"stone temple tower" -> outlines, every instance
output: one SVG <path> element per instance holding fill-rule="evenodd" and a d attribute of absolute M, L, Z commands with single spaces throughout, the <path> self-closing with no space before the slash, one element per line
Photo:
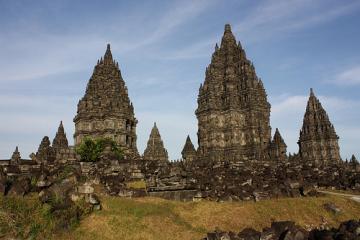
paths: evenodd
<path fill-rule="evenodd" d="M 164 146 L 161 136 L 158 129 L 156 125 L 156 123 L 154 123 L 154 125 L 151 131 L 149 139 L 147 143 L 147 147 L 144 152 L 143 156 L 144 160 L 153 160 L 168 161 L 168 153 Z"/>
<path fill-rule="evenodd" d="M 310 91 L 310 96 L 307 104 L 306 111 L 304 116 L 302 129 L 300 131 L 300 135 L 298 143 L 299 145 L 299 152 L 301 157 L 304 161 L 308 161 L 313 162 L 317 164 L 325 164 L 340 161 L 340 157 L 338 141 L 339 138 L 336 133 L 334 127 L 330 121 L 328 116 L 317 97 L 315 95 L 312 89 Z"/>
<path fill-rule="evenodd" d="M 215 161 L 228 160 L 232 161 L 243 160 L 262 159 L 268 149 L 271 138 L 270 115 L 270 105 L 267 100 L 267 96 L 262 82 L 256 75 L 254 66 L 246 57 L 245 52 L 240 43 L 237 43 L 230 26 L 226 24 L 220 47 L 216 43 L 215 50 L 212 56 L 211 62 L 206 71 L 204 83 L 200 86 L 198 98 L 198 107 L 196 111 L 196 115 L 198 120 L 198 141 L 199 145 L 198 152 L 199 157 L 206 159 Z"/>
<path fill-rule="evenodd" d="M 196 159 L 196 151 L 194 146 L 191 140 L 189 134 L 186 139 L 186 140 L 185 144 L 181 153 L 182 155 L 182 157 L 185 161 L 190 162 Z"/>
<path fill-rule="evenodd" d="M 287 146 L 278 129 L 279 128 L 276 128 L 275 133 L 273 139 L 270 144 L 270 157 L 275 160 L 279 161 L 283 161 L 286 160 L 287 156 L 286 154 L 287 152 Z"/>
<path fill-rule="evenodd" d="M 138 155 L 136 142 L 137 138 L 136 131 L 136 127 L 137 121 L 134 115 L 134 109 L 132 104 L 129 99 L 127 90 L 118 65 L 113 59 L 109 44 L 108 43 L 104 57 L 99 60 L 88 83 L 84 97 L 79 101 L 78 106 L 77 114 L 74 119 L 75 127 L 75 132 L 74 136 L 76 145 L 80 144 L 84 137 L 92 137 L 90 138 L 105 137 L 110 138 L 116 141 L 126 154 L 133 154 Z"/>

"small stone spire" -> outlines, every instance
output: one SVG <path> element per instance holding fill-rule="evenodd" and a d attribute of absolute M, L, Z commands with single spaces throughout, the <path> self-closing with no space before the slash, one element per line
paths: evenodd
<path fill-rule="evenodd" d="M 38 150 L 36 154 L 36 159 L 41 162 L 47 163 L 49 162 L 53 162 L 55 159 L 55 154 L 52 147 L 48 136 L 44 136 L 39 146 Z"/>
<path fill-rule="evenodd" d="M 276 128 L 275 133 L 270 145 L 270 154 L 273 159 L 281 160 L 285 160 L 286 158 L 287 146 L 278 129 L 279 128 Z"/>
<path fill-rule="evenodd" d="M 149 139 L 147 143 L 147 147 L 144 152 L 143 156 L 145 160 L 153 160 L 168 161 L 168 155 L 167 151 L 164 146 L 161 136 L 157 127 L 156 122 L 155 122 L 153 127 L 151 131 Z"/>
<path fill-rule="evenodd" d="M 55 151 L 59 150 L 60 149 L 68 148 L 68 141 L 64 129 L 62 121 L 61 121 L 56 134 L 55 138 L 53 140 L 52 145 Z"/>
<path fill-rule="evenodd" d="M 299 141 L 298 140 L 300 156 L 305 160 L 321 164 L 340 161 L 340 157 L 338 141 L 338 137 L 334 127 L 330 121 L 328 115 L 325 110 L 322 106 L 319 100 L 315 95 L 313 89 L 310 89 L 310 95 L 307 104 L 306 111 L 304 115 L 303 124 L 300 134 Z"/>
<path fill-rule="evenodd" d="M 222 48 L 235 47 L 237 47 L 236 39 L 231 30 L 231 28 L 230 24 L 226 24 L 225 27 L 224 34 L 222 38 L 221 45 Z"/>
<path fill-rule="evenodd" d="M 186 139 L 186 140 L 185 144 L 181 153 L 184 160 L 189 161 L 193 161 L 196 156 L 196 151 L 192 142 L 189 136 L 189 134 Z"/>
<path fill-rule="evenodd" d="M 231 34 L 231 25 L 229 24 L 225 24 L 224 32 L 230 32 Z"/>
<path fill-rule="evenodd" d="M 107 48 L 104 56 L 104 64 L 109 65 L 109 64 L 113 64 L 113 59 L 110 47 L 110 44 L 107 44 Z"/>
<path fill-rule="evenodd" d="M 353 154 L 349 162 L 351 163 L 349 164 L 353 164 L 351 165 L 355 166 L 359 165 L 359 163 L 354 154 Z"/>
<path fill-rule="evenodd" d="M 11 163 L 16 164 L 18 164 L 20 162 L 21 158 L 20 151 L 19 153 L 18 146 L 16 146 L 15 150 L 12 155 L 11 158 Z"/>
<path fill-rule="evenodd" d="M 313 89 L 314 88 L 310 88 L 310 95 L 311 97 L 315 97 L 315 95 Z"/>

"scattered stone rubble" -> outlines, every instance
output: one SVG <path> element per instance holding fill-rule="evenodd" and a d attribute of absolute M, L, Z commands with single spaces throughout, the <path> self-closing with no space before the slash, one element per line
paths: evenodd
<path fill-rule="evenodd" d="M 238 233 L 232 232 L 225 232 L 218 230 L 207 234 L 207 236 L 202 240 L 263 240 L 267 239 L 276 240 L 333 240 L 344 240 L 346 239 L 351 240 L 360 239 L 360 221 L 354 220 L 350 220 L 340 224 L 339 228 L 323 229 L 315 229 L 308 231 L 301 227 L 290 221 L 272 222 L 271 227 L 264 228 L 261 232 L 251 228 L 247 228 Z"/>

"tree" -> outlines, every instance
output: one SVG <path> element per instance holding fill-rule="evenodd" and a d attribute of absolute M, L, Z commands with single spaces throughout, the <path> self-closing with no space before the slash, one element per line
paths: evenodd
<path fill-rule="evenodd" d="M 106 147 L 106 146 L 110 146 L 111 151 L 116 157 L 116 158 L 120 159 L 124 156 L 121 150 L 114 140 L 107 138 L 98 138 L 94 140 L 95 139 L 88 138 L 84 138 L 80 145 L 76 148 L 76 153 L 80 155 L 81 159 L 81 161 L 88 162 L 95 162 L 100 160 L 101 155 L 104 151 Z"/>

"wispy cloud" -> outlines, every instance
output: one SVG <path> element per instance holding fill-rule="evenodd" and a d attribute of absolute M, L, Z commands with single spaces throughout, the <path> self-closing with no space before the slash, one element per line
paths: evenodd
<path fill-rule="evenodd" d="M 343 86 L 348 86 L 359 85 L 360 83 L 360 66 L 354 66 L 354 67 L 347 69 L 340 73 L 336 75 L 335 79 L 332 82 L 338 85 Z"/>
<path fill-rule="evenodd" d="M 79 71 L 87 68 L 92 59 L 91 65 L 95 61 L 94 57 L 99 55 L 99 47 L 103 48 L 108 39 L 112 39 L 117 42 L 113 48 L 114 52 L 119 52 L 123 55 L 136 53 L 146 54 L 146 46 L 158 42 L 175 31 L 179 27 L 198 16 L 211 6 L 215 5 L 215 0 L 210 1 L 200 0 L 198 1 L 179 1 L 171 5 L 159 18 L 155 18 L 146 24 L 148 27 L 143 29 L 139 26 L 134 26 L 135 29 L 142 29 L 137 40 L 135 40 L 123 34 L 124 28 L 116 29 L 108 35 L 103 36 L 100 34 L 84 32 L 80 28 L 76 33 L 69 35 L 65 34 L 49 33 L 48 29 L 44 29 L 35 25 L 29 33 L 29 29 L 20 29 L 15 33 L 11 33 L 5 37 L 0 37 L 0 44 L 8 47 L 0 49 L 0 56 L 18 56 L 10 59 L 0 58 L 0 82 L 16 81 L 39 78 L 66 72 Z M 27 38 L 30 33 L 33 38 Z M 150 32 L 147 28 L 153 29 Z"/>
<path fill-rule="evenodd" d="M 262 1 L 255 7 L 249 10 L 242 19 L 238 22 L 233 23 L 232 29 L 235 34 L 240 34 L 246 37 L 246 44 L 262 41 L 270 38 L 282 36 L 282 33 L 296 31 L 317 26 L 317 25 L 329 22 L 335 19 L 353 12 L 360 10 L 360 1 L 351 1 L 339 4 L 333 1 L 325 1 L 323 0 L 315 2 L 311 0 L 277 0 L 275 1 Z M 177 60 L 205 57 L 209 55 L 215 43 L 219 41 L 220 35 L 215 36 L 206 36 L 206 39 L 200 40 L 180 49 L 172 50 L 160 56 L 166 59 Z"/>
<path fill-rule="evenodd" d="M 137 47 L 142 46 L 153 43 L 161 39 L 171 33 L 179 26 L 191 20 L 196 17 L 203 12 L 210 6 L 214 5 L 215 1 L 213 0 L 207 1 L 209 0 L 200 0 L 196 1 L 180 1 L 173 5 L 169 11 L 161 18 L 157 24 L 157 28 L 150 35 L 146 37 L 144 41 L 140 42 Z"/>
<path fill-rule="evenodd" d="M 360 9 L 360 1 L 347 1 L 349 2 L 339 4 L 338 2 L 321 0 L 316 2 L 309 0 L 281 0 L 279 1 L 265 1 L 261 4 L 260 4 L 242 20 L 234 26 L 234 31 L 249 34 L 255 34 L 257 38 L 262 35 L 275 36 L 284 31 L 292 31 L 304 28 L 313 27 L 319 24 L 328 22 L 342 16 L 358 10 Z"/>

